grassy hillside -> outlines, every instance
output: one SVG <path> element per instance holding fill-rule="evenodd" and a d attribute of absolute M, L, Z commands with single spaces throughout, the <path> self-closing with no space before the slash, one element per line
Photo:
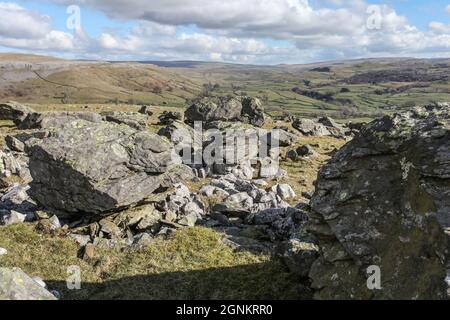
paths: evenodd
<path fill-rule="evenodd" d="M 259 66 L 196 62 L 180 62 L 172 63 L 150 62 L 141 63 L 133 62 L 114 63 L 102 62 L 78 62 L 59 60 L 46 61 L 43 57 L 30 59 L 28 56 L 8 55 L 8 62 L 1 56 L 0 67 L 0 99 L 5 100 L 12 99 L 24 102 L 75 104 L 83 103 L 144 104 L 179 107 L 185 106 L 186 102 L 203 92 L 212 95 L 247 94 L 261 98 L 271 114 L 281 114 L 285 113 L 309 116 L 326 114 L 339 118 L 371 118 L 382 113 L 386 113 L 409 108 L 414 105 L 438 101 L 450 101 L 450 60 L 388 59 L 378 59 L 360 60 L 304 65 Z M 28 61 L 26 67 L 22 64 L 12 65 L 10 61 L 15 59 L 19 61 Z"/>

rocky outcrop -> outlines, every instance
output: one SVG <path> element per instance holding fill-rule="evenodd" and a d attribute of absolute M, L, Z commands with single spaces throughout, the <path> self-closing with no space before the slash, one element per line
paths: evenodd
<path fill-rule="evenodd" d="M 158 117 L 160 124 L 164 125 L 168 125 L 172 123 L 174 121 L 179 121 L 183 122 L 184 120 L 184 116 L 181 112 L 169 111 L 165 111 Z"/>
<path fill-rule="evenodd" d="M 335 120 L 329 117 L 321 117 L 323 118 L 315 119 L 297 118 L 293 121 L 292 126 L 296 129 L 302 134 L 306 136 L 332 136 L 338 138 L 344 138 L 353 134 L 353 132 L 345 126 L 337 123 Z"/>
<path fill-rule="evenodd" d="M 41 113 L 35 112 L 34 112 L 28 114 L 18 125 L 19 129 L 48 129 L 61 128 L 67 123 L 71 121 L 77 120 L 81 120 L 88 121 L 94 123 L 100 123 L 102 119 L 101 115 L 91 112 L 45 112 Z"/>
<path fill-rule="evenodd" d="M 127 207 L 137 203 L 148 197 L 161 186 L 169 184 L 182 177 L 187 179 L 186 172 L 190 172 L 172 154 L 172 144 L 158 135 L 145 131 L 137 131 L 126 125 L 105 122 L 95 123 L 82 120 L 67 123 L 44 139 L 31 139 L 26 142 L 26 151 L 30 158 L 29 168 L 33 179 L 30 194 L 35 200 L 46 208 L 53 209 L 61 215 L 75 215 L 85 213 L 99 214 Z"/>
<path fill-rule="evenodd" d="M 444 282 L 448 260 L 450 218 L 450 107 L 444 104 L 433 106 L 417 108 L 412 111 L 376 120 L 362 128 L 361 133 L 335 154 L 331 161 L 321 169 L 316 185 L 316 191 L 311 202 L 313 211 L 309 228 L 317 236 L 322 253 L 311 269 L 310 275 L 317 298 L 328 299 L 441 299 L 446 297 L 446 286 Z M 369 290 L 367 284 L 368 276 L 367 271 L 370 266 L 379 267 L 381 279 L 379 290 Z"/>
<path fill-rule="evenodd" d="M 140 113 L 131 112 L 108 111 L 100 113 L 104 121 L 112 122 L 119 124 L 125 124 L 137 130 L 143 130 L 147 129 L 148 125 L 148 115 Z"/>
<path fill-rule="evenodd" d="M 42 286 L 42 282 L 40 280 L 39 282 L 25 274 L 20 268 L 0 268 L 0 300 L 56 300 L 55 296 Z"/>
<path fill-rule="evenodd" d="M 11 120 L 17 125 L 19 125 L 27 116 L 29 114 L 34 112 L 34 110 L 29 107 L 20 104 L 16 102 L 8 102 L 6 103 L 0 103 L 0 120 Z"/>
<path fill-rule="evenodd" d="M 7 188 L 11 186 L 15 183 L 20 182 L 25 184 L 30 182 L 32 180 L 30 173 L 28 169 L 28 158 L 21 153 L 7 150 L 3 150 L 5 151 L 0 151 L 0 190 Z"/>
<path fill-rule="evenodd" d="M 196 121 L 210 122 L 217 121 L 238 121 L 260 127 L 264 124 L 265 119 L 264 114 L 264 110 L 261 103 L 257 98 L 245 97 L 220 97 L 216 98 L 206 97 L 188 107 L 185 113 L 185 117 L 188 122 L 192 123 Z"/>
<path fill-rule="evenodd" d="M 153 114 L 152 108 L 153 107 L 144 105 L 142 106 L 141 106 L 138 112 L 145 115 L 150 116 L 154 115 Z"/>

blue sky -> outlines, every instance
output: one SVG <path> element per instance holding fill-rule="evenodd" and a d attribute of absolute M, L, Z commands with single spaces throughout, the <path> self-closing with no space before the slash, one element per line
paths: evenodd
<path fill-rule="evenodd" d="M 150 6 L 147 0 L 48 0 L 36 1 L 20 0 L 14 1 L 0 0 L 0 52 L 23 52 L 53 55 L 70 58 L 122 60 L 201 60 L 259 64 L 302 63 L 326 60 L 389 56 L 430 57 L 450 57 L 450 0 L 431 0 L 427 1 L 411 0 L 384 1 L 372 0 L 228 0 L 152 0 Z M 74 4 L 78 6 L 81 14 L 79 27 L 75 30 L 67 28 L 67 7 Z"/>

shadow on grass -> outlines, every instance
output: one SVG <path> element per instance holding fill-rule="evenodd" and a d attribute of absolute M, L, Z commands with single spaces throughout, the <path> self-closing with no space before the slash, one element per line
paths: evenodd
<path fill-rule="evenodd" d="M 105 299 L 112 299 L 116 300 L 129 299 L 144 300 L 189 299 L 193 300 L 208 299 L 232 300 L 230 299 L 251 299 L 258 300 L 262 299 L 285 300 L 311 299 L 311 292 L 300 280 L 291 274 L 281 270 L 277 262 L 263 263 L 224 268 L 142 275 L 111 280 L 100 283 L 81 283 L 81 290 L 68 290 L 66 282 L 58 281 L 46 281 L 50 289 L 55 289 L 62 293 L 62 299 L 68 300 L 77 299 L 88 299 L 92 300 Z"/>

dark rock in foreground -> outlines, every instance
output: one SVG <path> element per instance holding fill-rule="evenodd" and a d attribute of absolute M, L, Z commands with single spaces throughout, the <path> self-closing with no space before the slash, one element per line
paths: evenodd
<path fill-rule="evenodd" d="M 9 102 L 5 103 L 0 103 L 0 120 L 11 120 L 17 125 L 18 125 L 25 119 L 27 115 L 34 112 L 34 110 L 28 107 L 15 102 Z"/>
<path fill-rule="evenodd" d="M 446 105 L 419 108 L 412 111 L 376 120 L 364 127 L 361 133 L 339 151 L 328 164 L 321 169 L 316 186 L 316 191 L 311 202 L 313 211 L 310 228 L 320 240 L 321 256 L 312 267 L 310 275 L 318 299 L 439 299 L 446 298 L 446 286 L 445 282 L 449 244 L 450 210 L 450 107 Z M 379 266 L 381 273 L 381 290 L 368 290 L 366 269 L 370 266 Z"/>
<path fill-rule="evenodd" d="M 29 167 L 33 180 L 29 194 L 45 208 L 54 209 L 61 215 L 74 215 L 86 213 L 104 213 L 133 205 L 152 195 L 158 188 L 189 177 L 185 175 L 192 171 L 172 161 L 172 145 L 164 138 L 146 131 L 137 131 L 128 126 L 105 122 L 95 123 L 81 120 L 66 123 L 63 127 L 51 133 L 49 137 L 42 139 L 32 139 L 26 142 L 26 151 L 30 158 Z"/>

